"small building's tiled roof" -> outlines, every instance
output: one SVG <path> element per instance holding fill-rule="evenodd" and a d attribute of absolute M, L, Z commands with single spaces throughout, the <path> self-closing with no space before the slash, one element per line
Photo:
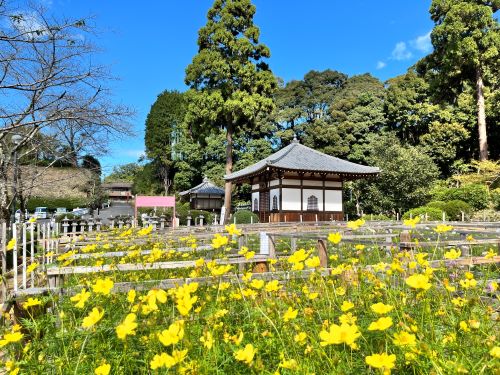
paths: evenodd
<path fill-rule="evenodd" d="M 223 196 L 225 192 L 222 188 L 218 187 L 206 178 L 204 178 L 203 182 L 200 184 L 188 190 L 179 193 L 180 197 L 188 194 L 205 194 L 218 195 Z"/>
<path fill-rule="evenodd" d="M 113 182 L 101 184 L 104 189 L 117 188 L 132 188 L 133 184 L 132 182 L 124 182 L 118 181 L 120 182 Z"/>
<path fill-rule="evenodd" d="M 380 169 L 376 167 L 365 166 L 334 157 L 315 150 L 301 144 L 296 139 L 292 143 L 277 152 L 258 162 L 241 170 L 231 173 L 223 178 L 228 181 L 239 180 L 258 174 L 269 167 L 285 171 L 310 172 L 336 174 L 350 178 L 363 177 L 380 174 Z"/>

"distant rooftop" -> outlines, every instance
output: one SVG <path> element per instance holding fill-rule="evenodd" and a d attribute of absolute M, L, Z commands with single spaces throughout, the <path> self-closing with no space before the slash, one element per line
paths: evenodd
<path fill-rule="evenodd" d="M 220 195 L 224 195 L 225 191 L 221 188 L 212 183 L 207 177 L 205 177 L 202 183 L 188 190 L 179 193 L 180 197 L 189 194 L 203 194 Z"/>
<path fill-rule="evenodd" d="M 301 144 L 295 137 L 292 143 L 277 152 L 254 164 L 225 176 L 224 179 L 228 181 L 242 180 L 259 174 L 268 168 L 285 171 L 294 172 L 313 172 L 331 174 L 337 174 L 343 177 L 351 179 L 374 176 L 381 172 L 378 167 L 373 167 L 361 165 L 328 155 L 320 152 Z"/>
<path fill-rule="evenodd" d="M 108 183 L 104 183 L 103 182 L 102 187 L 106 189 L 107 188 L 132 188 L 133 184 L 132 182 L 110 182 Z"/>

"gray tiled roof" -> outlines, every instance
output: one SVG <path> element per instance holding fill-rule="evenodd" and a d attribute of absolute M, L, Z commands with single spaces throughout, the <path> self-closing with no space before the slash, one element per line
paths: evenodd
<path fill-rule="evenodd" d="M 377 167 L 366 166 L 354 163 L 325 154 L 310 148 L 295 141 L 286 147 L 258 162 L 241 170 L 237 171 L 225 176 L 225 180 L 236 180 L 247 176 L 254 175 L 268 167 L 273 167 L 279 169 L 293 171 L 305 171 L 329 173 L 344 175 L 377 175 L 381 170 Z"/>
<path fill-rule="evenodd" d="M 220 195 L 224 195 L 225 192 L 223 188 L 218 187 L 206 178 L 204 178 L 203 182 L 200 184 L 188 190 L 184 191 L 178 194 L 181 196 L 189 194 L 205 194 Z"/>

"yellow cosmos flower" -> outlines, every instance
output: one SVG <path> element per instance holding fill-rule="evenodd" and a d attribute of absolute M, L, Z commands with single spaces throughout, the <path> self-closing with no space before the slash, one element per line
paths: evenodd
<path fill-rule="evenodd" d="M 444 224 L 438 224 L 434 230 L 435 232 L 439 234 L 441 233 L 445 233 L 450 231 L 453 230 L 453 226 Z"/>
<path fill-rule="evenodd" d="M 393 322 L 391 317 L 382 317 L 377 320 L 378 321 L 373 322 L 369 325 L 368 330 L 372 331 L 377 330 L 383 331 L 387 329 L 393 325 Z"/>
<path fill-rule="evenodd" d="M 354 307 L 354 303 L 353 303 L 349 301 L 344 301 L 340 307 L 343 312 L 346 312 L 350 310 Z"/>
<path fill-rule="evenodd" d="M 249 260 L 250 259 L 254 258 L 255 256 L 255 251 L 249 251 L 244 254 L 245 259 Z"/>
<path fill-rule="evenodd" d="M 137 232 L 137 235 L 140 236 L 145 236 L 151 233 L 153 229 L 153 227 L 154 226 L 150 225 L 144 228 L 143 228 Z"/>
<path fill-rule="evenodd" d="M 39 266 L 40 265 L 36 262 L 34 262 L 28 266 L 26 270 L 27 273 L 30 273 L 35 271 Z"/>
<path fill-rule="evenodd" d="M 228 233 L 228 234 L 232 236 L 232 235 L 241 236 L 242 232 L 242 231 L 237 229 L 236 225 L 233 222 L 233 224 L 226 226 L 225 225 L 225 229 Z"/>
<path fill-rule="evenodd" d="M 300 249 L 296 251 L 287 259 L 288 263 L 299 263 L 304 261 L 308 256 L 307 251 L 306 253 L 305 249 Z"/>
<path fill-rule="evenodd" d="M 394 307 L 391 305 L 386 305 L 383 303 L 380 302 L 378 303 L 371 305 L 371 310 L 377 314 L 382 315 L 387 313 L 393 310 Z"/>
<path fill-rule="evenodd" d="M 136 291 L 133 289 L 132 289 L 128 291 L 127 296 L 127 301 L 131 304 L 133 304 L 135 300 L 136 296 Z"/>
<path fill-rule="evenodd" d="M 199 338 L 200 342 L 204 344 L 202 345 L 209 350 L 213 347 L 214 341 L 212 334 L 208 331 L 204 333 L 202 337 Z"/>
<path fill-rule="evenodd" d="M 135 313 L 131 313 L 126 316 L 126 317 L 122 323 L 116 327 L 116 332 L 119 339 L 124 340 L 125 340 L 127 335 L 134 335 L 136 334 L 135 329 L 136 329 L 138 325 L 136 321 L 137 318 Z"/>
<path fill-rule="evenodd" d="M 365 357 L 365 362 L 371 367 L 379 369 L 387 370 L 389 371 L 395 367 L 396 355 L 393 354 L 389 355 L 387 353 L 384 353 L 380 354 L 374 354 L 370 356 Z"/>
<path fill-rule="evenodd" d="M 365 249 L 365 245 L 361 244 L 356 244 L 355 247 L 356 250 L 361 251 Z"/>
<path fill-rule="evenodd" d="M 95 375 L 107 375 L 109 374 L 111 369 L 111 365 L 106 363 L 104 363 L 95 369 L 94 372 Z"/>
<path fill-rule="evenodd" d="M 489 352 L 489 354 L 495 358 L 500 358 L 500 347 L 498 346 L 494 346 Z"/>
<path fill-rule="evenodd" d="M 330 326 L 329 331 L 323 330 L 320 333 L 320 337 L 322 341 L 320 343 L 321 346 L 344 344 L 349 346 L 354 349 L 358 348 L 357 347 L 356 340 L 361 334 L 357 326 L 344 323 L 340 325 L 333 324 Z"/>
<path fill-rule="evenodd" d="M 347 224 L 347 226 L 349 229 L 356 230 L 358 229 L 365 224 L 365 220 L 362 219 L 358 219 L 354 221 L 349 221 Z"/>
<path fill-rule="evenodd" d="M 254 348 L 252 344 L 247 344 L 244 349 L 240 349 L 235 352 L 233 354 L 236 360 L 246 363 L 247 365 L 251 365 L 253 361 L 254 357 L 256 353 L 256 349 Z"/>
<path fill-rule="evenodd" d="M 212 240 L 212 246 L 214 249 L 218 249 L 228 244 L 229 240 L 228 237 L 224 236 L 220 236 L 222 235 L 218 234 L 219 233 L 215 234 L 213 239 Z"/>
<path fill-rule="evenodd" d="M 287 360 L 282 360 L 279 365 L 279 367 L 290 370 L 295 371 L 298 369 L 298 364 L 296 360 L 294 359 L 291 359 Z"/>
<path fill-rule="evenodd" d="M 91 328 L 101 320 L 104 314 L 104 310 L 99 310 L 98 308 L 94 307 L 88 316 L 87 316 L 83 319 L 82 326 L 83 328 L 87 329 Z"/>
<path fill-rule="evenodd" d="M 24 336 L 21 332 L 15 331 L 17 332 L 6 333 L 3 338 L 4 339 L 0 339 L 0 348 L 4 347 L 5 346 L 10 343 L 14 343 L 20 341 Z"/>
<path fill-rule="evenodd" d="M 411 219 L 407 219 L 403 221 L 404 225 L 407 226 L 412 227 L 410 228 L 415 228 L 416 226 L 420 221 L 420 217 L 418 216 L 416 217 Z"/>
<path fill-rule="evenodd" d="M 109 295 L 111 290 L 114 286 L 114 282 L 109 278 L 104 278 L 106 279 L 98 279 L 92 286 L 93 291 L 98 294 Z"/>
<path fill-rule="evenodd" d="M 460 250 L 452 249 L 451 250 L 445 253 L 444 256 L 445 259 L 453 260 L 458 258 L 461 256 L 461 252 Z"/>
<path fill-rule="evenodd" d="M 14 238 L 12 238 L 7 244 L 6 250 L 8 251 L 13 250 L 16 245 L 16 239 Z"/>
<path fill-rule="evenodd" d="M 421 274 L 416 274 L 409 276 L 405 281 L 407 285 L 415 289 L 419 289 L 428 290 L 432 285 L 429 281 L 429 277 L 425 275 Z"/>
<path fill-rule="evenodd" d="M 483 256 L 487 259 L 492 259 L 496 256 L 498 255 L 491 247 L 486 254 Z"/>
<path fill-rule="evenodd" d="M 304 344 L 304 343 L 307 338 L 307 334 L 304 332 L 298 332 L 294 337 L 294 341 L 300 344 Z"/>
<path fill-rule="evenodd" d="M 296 318 L 298 313 L 298 310 L 295 310 L 291 308 L 293 307 L 288 307 L 287 311 L 284 313 L 283 318 L 285 322 L 287 322 Z"/>
<path fill-rule="evenodd" d="M 81 309 L 83 309 L 86 302 L 90 297 L 91 294 L 84 288 L 83 288 L 80 293 L 76 294 L 76 295 L 71 297 L 70 299 L 72 302 L 76 302 L 75 307 Z"/>
<path fill-rule="evenodd" d="M 279 283 L 279 281 L 277 280 L 272 280 L 266 284 L 265 289 L 266 292 L 274 292 L 279 291 L 282 287 Z"/>
<path fill-rule="evenodd" d="M 477 280 L 473 279 L 466 279 L 462 280 L 459 280 L 459 282 L 462 287 L 462 288 L 467 289 L 473 288 L 477 286 Z"/>
<path fill-rule="evenodd" d="M 316 268 L 320 266 L 320 260 L 318 256 L 315 256 L 305 260 L 305 265 L 310 268 Z"/>
<path fill-rule="evenodd" d="M 415 346 L 416 344 L 416 336 L 405 331 L 402 331 L 398 333 L 395 333 L 393 339 L 393 343 L 398 346 Z"/>
<path fill-rule="evenodd" d="M 265 282 L 264 280 L 260 279 L 253 279 L 250 284 L 251 287 L 255 289 L 260 289 L 264 286 Z"/>
<path fill-rule="evenodd" d="M 168 329 L 162 331 L 161 333 L 157 334 L 159 340 L 164 346 L 168 346 L 176 344 L 184 337 L 184 320 L 178 320 L 170 325 Z"/>
<path fill-rule="evenodd" d="M 342 324 L 355 324 L 357 320 L 357 317 L 355 316 L 350 312 L 346 314 L 342 314 L 339 318 L 339 322 Z"/>
<path fill-rule="evenodd" d="M 40 305 L 43 303 L 37 298 L 31 298 L 31 297 L 22 305 L 23 307 L 23 309 L 27 309 L 30 307 Z"/>
<path fill-rule="evenodd" d="M 329 241 L 333 244 L 337 244 L 341 242 L 342 237 L 341 233 L 337 232 L 335 233 L 330 233 L 328 236 L 328 241 Z"/>
<path fill-rule="evenodd" d="M 165 367 L 169 369 L 173 367 L 184 360 L 187 354 L 188 350 L 186 349 L 181 351 L 173 350 L 172 355 L 167 354 L 163 353 L 154 356 L 153 360 L 150 361 L 150 366 L 152 370 L 156 370 L 156 369 Z"/>

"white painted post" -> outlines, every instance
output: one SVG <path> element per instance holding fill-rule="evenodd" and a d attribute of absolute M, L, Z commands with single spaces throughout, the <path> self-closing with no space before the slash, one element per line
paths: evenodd
<path fill-rule="evenodd" d="M 300 215 L 300 223 L 304 222 L 303 221 L 303 218 L 301 213 Z"/>
<path fill-rule="evenodd" d="M 233 218 L 233 222 L 236 226 L 237 219 L 236 221 L 236 216 L 234 216 Z"/>
<path fill-rule="evenodd" d="M 18 290 L 18 274 L 17 253 L 17 249 L 18 245 L 17 236 L 17 226 L 14 222 L 14 224 L 12 224 L 12 230 L 13 238 L 15 238 L 15 244 L 13 250 L 13 272 L 14 276 L 13 283 L 14 292 L 16 293 Z"/>
<path fill-rule="evenodd" d="M 316 224 L 318 221 L 318 216 L 319 215 L 315 214 L 315 218 Z"/>
<path fill-rule="evenodd" d="M 30 223 L 30 254 L 31 264 L 35 263 L 34 262 L 34 247 L 35 249 L 34 242 L 34 223 Z M 30 284 L 33 289 L 34 285 L 34 272 L 31 272 L 30 279 L 31 279 L 31 283 Z"/>
<path fill-rule="evenodd" d="M 399 221 L 399 212 L 397 212 L 396 215 L 396 220 Z"/>
<path fill-rule="evenodd" d="M 463 223 L 465 220 L 465 214 L 462 210 L 461 213 L 461 217 Z"/>
<path fill-rule="evenodd" d="M 413 216 L 411 212 L 410 213 L 410 219 L 413 219 Z"/>
<path fill-rule="evenodd" d="M 425 221 L 428 221 L 428 215 L 426 211 L 425 216 Z"/>
<path fill-rule="evenodd" d="M 24 222 L 22 225 L 22 285 L 23 289 L 27 289 L 27 271 L 26 273 L 27 267 L 27 260 L 26 235 L 27 237 L 26 225 Z"/>
<path fill-rule="evenodd" d="M 251 224 L 253 224 L 253 215 L 251 215 Z"/>

